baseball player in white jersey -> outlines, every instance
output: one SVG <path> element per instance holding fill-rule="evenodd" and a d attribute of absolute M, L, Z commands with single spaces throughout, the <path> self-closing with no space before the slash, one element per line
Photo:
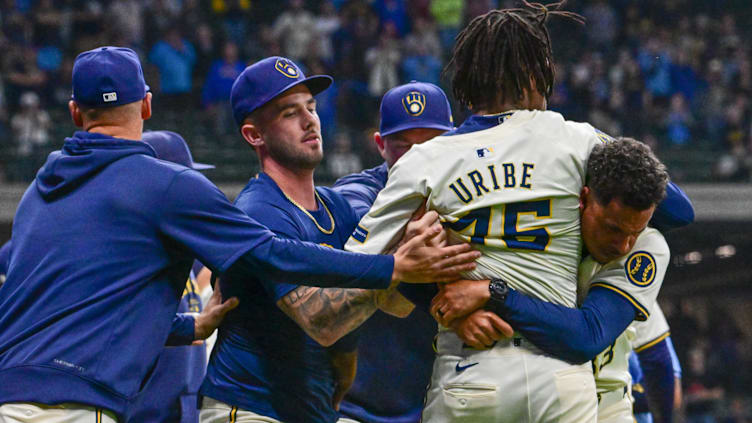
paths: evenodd
<path fill-rule="evenodd" d="M 587 362 L 594 357 L 593 363 L 599 395 L 599 421 L 622 421 L 618 417 L 626 417 L 631 423 L 631 402 L 628 394 L 629 378 L 627 361 L 635 331 L 627 326 L 634 320 L 646 320 L 661 284 L 669 257 L 668 248 L 659 231 L 646 227 L 659 201 L 663 198 L 668 177 L 665 169 L 644 144 L 628 138 L 594 147 L 588 163 L 588 184 L 581 194 L 582 237 L 588 252 L 579 267 L 578 309 L 567 308 L 559 304 L 520 294 L 511 281 L 498 278 L 483 282 L 460 282 L 444 287 L 432 303 L 432 311 L 445 310 L 435 316 L 441 323 L 452 327 L 459 337 L 473 347 L 494 346 L 486 352 L 499 351 L 498 342 L 494 345 L 489 341 L 476 342 L 468 328 L 479 313 L 488 313 L 484 310 L 476 311 L 456 324 L 450 320 L 482 307 L 498 313 L 522 335 L 500 342 L 524 350 L 529 341 L 551 355 L 572 362 Z M 439 387 L 433 389 L 445 396 L 453 380 L 470 380 L 476 383 L 507 378 L 511 372 L 500 373 L 485 364 L 487 358 L 472 352 L 467 361 L 456 364 L 454 376 L 446 368 L 443 378 L 435 379 Z M 537 391 L 526 405 L 533 409 L 541 403 Z M 484 286 L 485 295 L 467 301 L 478 293 L 472 286 Z M 455 311 L 454 301 L 463 304 L 464 312 Z M 532 362 L 522 360 L 518 365 L 532 367 Z M 524 383 L 519 382 L 515 390 L 520 391 Z M 562 421 L 547 418 L 542 421 Z M 514 356 L 507 352 L 506 359 Z"/>
<path fill-rule="evenodd" d="M 578 294 L 582 303 L 590 288 L 596 286 L 607 288 L 619 293 L 635 303 L 635 307 L 644 309 L 643 313 L 651 318 L 644 321 L 636 321 L 631 325 L 607 348 L 596 357 L 592 362 L 598 396 L 598 423 L 630 423 L 634 421 L 632 410 L 631 387 L 631 377 L 629 371 L 629 356 L 634 346 L 639 345 L 637 338 L 638 329 L 640 325 L 660 326 L 661 319 L 666 329 L 663 333 L 668 334 L 665 319 L 657 307 L 656 298 L 661 287 L 670 256 L 669 248 L 662 234 L 656 229 L 646 228 L 640 235 L 629 254 L 602 265 L 591 256 L 586 257 L 580 265 Z"/>
<path fill-rule="evenodd" d="M 480 279 L 505 278 L 514 288 L 533 297 L 571 308 L 576 305 L 577 268 L 580 258 L 579 196 L 585 182 L 586 163 L 592 148 L 607 138 L 588 124 L 566 121 L 560 114 L 544 110 L 553 82 L 553 63 L 545 19 L 556 12 L 528 8 L 492 11 L 473 20 L 458 38 L 450 64 L 456 67 L 453 83 L 454 95 L 474 112 L 459 128 L 411 149 L 391 168 L 387 184 L 368 214 L 361 221 L 346 246 L 351 251 L 385 252 L 397 241 L 414 211 L 425 201 L 428 209 L 437 211 L 454 237 L 475 244 L 482 254 L 475 271 L 466 276 Z M 423 419 L 428 422 L 459 421 L 596 422 L 596 398 L 590 363 L 574 365 L 542 353 L 529 342 L 521 348 L 499 342 L 493 349 L 484 351 L 469 350 L 453 332 L 440 328 L 437 345 L 438 353 Z M 485 50 L 481 55 L 474 46 L 482 42 L 493 46 L 496 59 Z M 478 383 L 478 376 L 493 369 L 493 383 Z"/>

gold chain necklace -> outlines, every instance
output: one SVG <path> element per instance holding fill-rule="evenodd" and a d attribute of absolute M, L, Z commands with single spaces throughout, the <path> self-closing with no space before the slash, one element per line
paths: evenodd
<path fill-rule="evenodd" d="M 314 187 L 314 193 L 317 200 L 321 203 L 325 210 L 330 220 L 331 229 L 327 230 L 321 227 L 315 218 L 311 215 L 309 211 L 304 208 L 282 190 L 283 194 L 291 203 L 297 207 L 312 220 L 318 229 L 323 233 L 328 235 L 332 234 L 335 229 L 335 222 L 333 217 L 330 211 L 323 200 L 320 197 L 318 193 Z"/>

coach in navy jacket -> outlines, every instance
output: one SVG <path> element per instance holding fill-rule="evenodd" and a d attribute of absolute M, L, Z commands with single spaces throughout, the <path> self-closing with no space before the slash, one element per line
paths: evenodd
<path fill-rule="evenodd" d="M 151 100 L 137 56 L 129 49 L 105 47 L 79 54 L 73 67 L 73 98 L 69 105 L 74 122 L 85 129 L 66 139 L 61 151 L 52 152 L 21 200 L 14 220 L 8 276 L 0 291 L 0 418 L 19 412 L 19 402 L 27 419 L 38 421 L 45 418 L 48 408 L 36 406 L 68 403 L 66 410 L 85 410 L 110 419 L 122 418 L 126 408 L 146 382 L 166 339 L 194 257 L 221 274 L 231 267 L 246 272 L 266 272 L 267 277 L 315 286 L 341 286 L 385 289 L 392 279 L 425 279 L 446 276 L 425 263 L 442 258 L 441 248 L 415 261 L 415 255 L 375 256 L 357 255 L 301 242 L 276 238 L 271 232 L 232 206 L 218 189 L 195 170 L 156 159 L 152 148 L 140 140 L 144 121 L 151 116 Z"/>

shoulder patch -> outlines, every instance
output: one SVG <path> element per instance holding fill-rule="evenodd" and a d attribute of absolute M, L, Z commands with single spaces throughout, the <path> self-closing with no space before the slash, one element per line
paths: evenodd
<path fill-rule="evenodd" d="M 626 261 L 625 266 L 625 270 L 627 277 L 632 284 L 641 287 L 647 287 L 654 281 L 657 272 L 655 259 L 651 254 L 645 251 L 638 251 L 631 254 Z"/>
<path fill-rule="evenodd" d="M 351 237 L 360 243 L 364 243 L 369 235 L 369 231 L 359 225 L 357 225 Z"/>

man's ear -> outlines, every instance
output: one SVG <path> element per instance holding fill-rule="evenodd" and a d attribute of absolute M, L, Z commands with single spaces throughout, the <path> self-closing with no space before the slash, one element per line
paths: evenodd
<path fill-rule="evenodd" d="M 143 120 L 148 120 L 152 115 L 152 93 L 147 91 L 146 95 L 142 101 L 141 108 L 141 116 Z"/>
<path fill-rule="evenodd" d="M 385 139 L 381 136 L 380 132 L 376 131 L 373 135 L 373 138 L 378 150 L 382 157 L 383 159 L 384 157 L 385 143 Z"/>
<path fill-rule="evenodd" d="M 68 104 L 69 112 L 70 112 L 71 118 L 76 127 L 83 127 L 82 115 L 80 107 L 71 99 Z"/>
<path fill-rule="evenodd" d="M 254 124 L 246 120 L 240 128 L 240 132 L 246 142 L 252 147 L 256 149 L 264 145 L 264 142 L 262 134 L 259 128 Z"/>
<path fill-rule="evenodd" d="M 579 206 L 580 212 L 583 212 L 589 199 L 592 194 L 590 189 L 588 186 L 584 186 L 581 191 L 581 193 L 579 199 Z"/>

